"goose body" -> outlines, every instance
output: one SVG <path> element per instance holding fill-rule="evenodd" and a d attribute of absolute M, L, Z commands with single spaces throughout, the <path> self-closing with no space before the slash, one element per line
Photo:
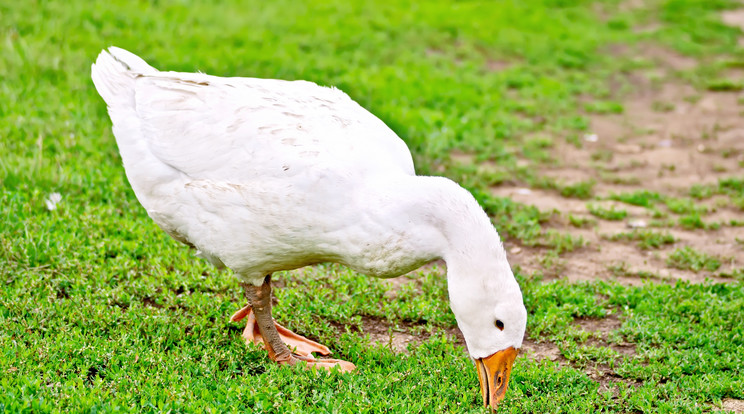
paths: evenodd
<path fill-rule="evenodd" d="M 107 105 L 127 176 L 136 196 L 152 219 L 173 238 L 194 247 L 214 265 L 231 267 L 244 284 L 260 288 L 274 271 L 293 269 L 320 262 L 337 262 L 374 277 L 395 277 L 441 257 L 447 262 L 451 306 L 474 359 L 481 360 L 507 348 L 518 349 L 521 345 L 526 315 L 520 291 L 509 267 L 501 241 L 485 213 L 468 192 L 447 178 L 416 176 L 410 152 L 402 140 L 381 121 L 336 88 L 322 87 L 310 82 L 246 78 L 223 78 L 199 73 L 160 72 L 132 53 L 114 47 L 102 52 L 91 70 L 94 84 Z M 502 321 L 502 329 L 494 328 L 494 320 Z"/>

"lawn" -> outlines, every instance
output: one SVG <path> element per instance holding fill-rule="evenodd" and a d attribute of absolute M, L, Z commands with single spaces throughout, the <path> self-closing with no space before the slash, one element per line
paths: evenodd
<path fill-rule="evenodd" d="M 263 350 L 243 344 L 240 325 L 227 320 L 246 300 L 231 272 L 217 270 L 161 231 L 149 218 L 128 186 L 104 104 L 90 82 L 90 65 L 102 48 L 113 45 L 132 50 L 162 70 L 199 71 L 215 75 L 309 80 L 339 87 L 395 130 L 413 152 L 418 174 L 447 175 L 473 192 L 503 237 L 529 313 L 526 339 L 500 413 L 657 412 L 696 413 L 744 409 L 744 98 L 744 49 L 734 0 L 585 0 L 377 2 L 138 1 L 87 2 L 50 0 L 0 3 L 0 412 L 244 412 L 273 413 L 482 412 L 476 372 L 465 351 L 448 304 L 443 265 L 428 266 L 393 283 L 359 275 L 339 265 L 327 264 L 277 275 L 275 318 L 290 329 L 329 345 L 336 356 L 353 362 L 359 369 L 351 374 L 305 371 L 271 364 Z"/>

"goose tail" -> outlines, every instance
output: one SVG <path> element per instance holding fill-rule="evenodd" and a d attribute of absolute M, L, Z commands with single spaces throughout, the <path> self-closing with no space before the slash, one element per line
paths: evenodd
<path fill-rule="evenodd" d="M 113 131 L 129 181 L 138 199 L 146 209 L 151 205 L 148 194 L 151 190 L 152 182 L 160 180 L 173 174 L 172 170 L 164 164 L 153 154 L 146 138 L 143 134 L 142 121 L 138 113 L 136 100 L 137 86 L 137 79 L 145 76 L 156 75 L 160 72 L 137 56 L 123 49 L 111 47 L 107 50 L 103 50 L 91 68 L 91 77 L 96 89 L 107 105 L 109 115 L 113 125 Z"/>
<path fill-rule="evenodd" d="M 108 50 L 103 50 L 91 67 L 91 77 L 98 92 L 110 109 L 119 109 L 122 105 L 134 107 L 134 82 L 137 77 L 159 72 L 139 57 L 130 52 L 120 48 L 111 46 Z"/>

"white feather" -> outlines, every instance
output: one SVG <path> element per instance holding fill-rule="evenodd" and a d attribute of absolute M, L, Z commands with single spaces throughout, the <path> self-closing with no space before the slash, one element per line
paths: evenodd
<path fill-rule="evenodd" d="M 229 266 L 246 282 L 260 284 L 266 274 L 326 261 L 340 262 L 362 273 L 380 277 L 395 277 L 441 257 L 447 262 L 451 305 L 473 357 L 480 358 L 510 346 L 520 347 L 526 319 L 521 293 L 510 269 L 500 239 L 483 210 L 468 192 L 446 178 L 415 176 L 411 154 L 401 139 L 386 125 L 337 89 L 321 87 L 311 82 L 218 77 L 197 73 L 160 72 L 126 50 L 112 48 L 101 53 L 91 70 L 94 84 L 107 104 L 126 173 L 138 199 L 156 223 L 176 239 L 197 248 L 201 255 L 215 264 Z M 508 327 L 502 332 L 493 327 L 494 318 L 501 318 Z"/>

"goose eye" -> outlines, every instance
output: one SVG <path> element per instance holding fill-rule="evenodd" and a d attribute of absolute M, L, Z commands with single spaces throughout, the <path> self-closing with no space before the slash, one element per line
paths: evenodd
<path fill-rule="evenodd" d="M 496 320 L 495 323 L 495 325 L 498 329 L 503 331 L 504 329 L 504 323 L 500 320 Z"/>

